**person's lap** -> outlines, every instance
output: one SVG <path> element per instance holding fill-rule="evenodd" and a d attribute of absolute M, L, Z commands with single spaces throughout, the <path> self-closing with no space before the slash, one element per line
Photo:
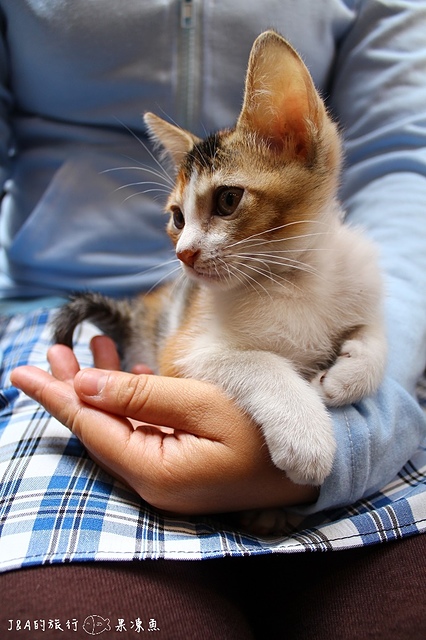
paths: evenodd
<path fill-rule="evenodd" d="M 111 629 L 104 632 L 103 637 L 138 637 L 138 619 L 146 631 L 157 628 L 158 637 L 170 639 L 213 638 L 240 640 L 247 638 L 299 640 L 352 639 L 368 638 L 392 640 L 423 640 L 426 636 L 426 592 L 423 587 L 426 570 L 426 536 L 418 535 L 398 541 L 351 550 L 294 554 L 269 554 L 261 556 L 198 561 L 194 562 L 155 560 L 116 563 L 106 562 L 41 566 L 2 574 L 1 637 L 55 638 L 65 636 L 60 630 L 34 630 L 34 620 L 58 620 L 64 631 L 67 622 L 77 628 L 69 637 L 87 637 L 87 632 L 81 627 L 89 616 L 100 616 Z M 31 628 L 31 632 L 16 628 L 18 622 Z"/>

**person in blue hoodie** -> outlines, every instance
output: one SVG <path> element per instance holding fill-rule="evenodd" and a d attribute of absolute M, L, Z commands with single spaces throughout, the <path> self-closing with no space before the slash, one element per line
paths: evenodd
<path fill-rule="evenodd" d="M 24 611 L 29 620 L 60 615 L 83 626 L 78 609 L 107 618 L 113 608 L 119 618 L 144 616 L 157 622 L 163 637 L 284 637 L 340 637 L 425 637 L 424 590 L 418 587 L 424 560 L 426 509 L 426 419 L 417 396 L 426 358 L 426 3 L 422 0 L 223 1 L 53 0 L 0 0 L 0 172 L 3 190 L 0 219 L 0 346 L 2 354 L 1 426 L 0 566 L 7 596 L 1 613 L 13 631 Z M 332 472 L 320 488 L 296 486 L 271 467 L 260 438 L 219 390 L 202 382 L 119 373 L 116 351 L 106 337 L 97 337 L 89 350 L 90 328 L 84 328 L 74 353 L 55 346 L 49 353 L 51 373 L 46 362 L 52 316 L 70 291 L 92 289 L 117 297 L 149 289 L 172 269 L 160 201 L 153 196 L 158 168 L 140 114 L 154 110 L 198 134 L 233 125 L 240 109 L 248 53 L 257 34 L 271 26 L 284 35 L 302 56 L 344 135 L 345 165 L 340 194 L 350 223 L 362 226 L 378 246 L 385 280 L 389 360 L 385 379 L 375 397 L 332 413 L 338 447 Z M 288 533 L 267 539 L 246 534 L 220 513 L 273 505 L 287 510 Z M 158 435 L 150 434 L 140 458 L 127 448 L 122 416 L 176 427 L 172 457 L 159 456 Z M 46 597 L 31 597 L 35 585 Z M 193 559 L 213 562 L 175 562 Z"/>

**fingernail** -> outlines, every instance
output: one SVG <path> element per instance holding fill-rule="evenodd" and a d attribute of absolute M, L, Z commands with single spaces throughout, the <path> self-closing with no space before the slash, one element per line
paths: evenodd
<path fill-rule="evenodd" d="M 99 396 L 104 388 L 108 378 L 108 375 L 103 370 L 91 369 L 85 369 L 81 371 L 78 379 L 79 383 L 79 392 L 87 396 Z"/>

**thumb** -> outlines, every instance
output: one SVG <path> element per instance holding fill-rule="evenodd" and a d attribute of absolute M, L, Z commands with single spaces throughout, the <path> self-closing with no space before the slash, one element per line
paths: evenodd
<path fill-rule="evenodd" d="M 212 439 L 222 439 L 221 435 L 226 428 L 227 415 L 229 412 L 229 420 L 235 420 L 236 405 L 216 387 L 208 383 L 191 379 L 175 378 L 147 375 L 136 375 L 123 372 L 94 369 L 84 369 L 77 374 L 74 380 L 75 392 L 85 403 L 109 413 L 151 424 L 185 431 Z M 218 411 L 220 405 L 221 418 L 212 430 L 212 420 L 205 420 L 206 416 Z"/>

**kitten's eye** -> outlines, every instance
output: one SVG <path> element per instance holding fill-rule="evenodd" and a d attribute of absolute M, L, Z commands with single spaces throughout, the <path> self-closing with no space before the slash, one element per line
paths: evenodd
<path fill-rule="evenodd" d="M 218 190 L 216 197 L 216 213 L 220 216 L 229 216 L 233 214 L 237 208 L 242 198 L 244 191 L 242 188 L 234 187 L 223 187 Z"/>
<path fill-rule="evenodd" d="M 172 210 L 172 214 L 173 222 L 174 226 L 179 230 L 181 230 L 185 225 L 185 220 L 182 211 L 178 207 L 174 207 Z"/>

